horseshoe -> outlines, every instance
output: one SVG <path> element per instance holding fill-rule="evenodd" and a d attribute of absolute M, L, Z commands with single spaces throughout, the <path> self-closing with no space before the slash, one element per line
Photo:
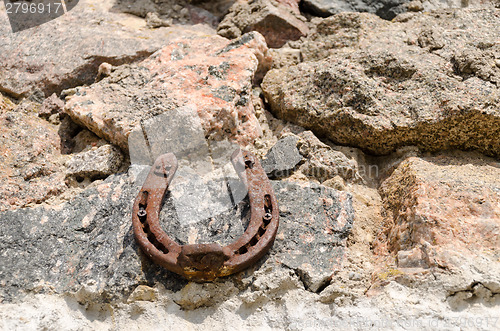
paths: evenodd
<path fill-rule="evenodd" d="M 183 276 L 189 280 L 203 282 L 226 276 L 243 270 L 255 263 L 270 249 L 274 242 L 279 224 L 279 213 L 277 201 L 268 177 L 255 156 L 247 151 L 238 149 L 231 155 L 231 161 L 236 172 L 247 188 L 251 213 L 251 218 L 248 226 L 243 235 L 235 241 L 228 245 L 223 247 L 216 243 L 179 245 L 166 234 L 160 226 L 159 217 L 164 197 L 177 169 L 177 159 L 173 153 L 164 154 L 159 156 L 154 163 L 133 205 L 132 221 L 135 239 L 144 253 L 156 263 L 169 270 Z"/>

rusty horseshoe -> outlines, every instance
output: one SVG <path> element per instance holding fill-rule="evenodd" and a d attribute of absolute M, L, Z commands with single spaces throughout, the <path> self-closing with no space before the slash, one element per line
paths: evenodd
<path fill-rule="evenodd" d="M 221 247 L 218 243 L 180 245 L 173 241 L 162 229 L 158 220 L 164 197 L 177 169 L 177 159 L 173 153 L 164 154 L 158 157 L 152 167 L 133 205 L 132 221 L 135 238 L 144 253 L 150 257 L 153 261 L 167 269 L 194 281 L 209 281 L 241 271 L 258 261 L 271 247 L 275 239 L 279 223 L 279 212 L 277 202 L 270 182 L 258 159 L 250 152 L 238 149 L 231 155 L 231 161 L 236 172 L 247 188 L 251 213 L 250 223 L 242 236 L 227 246 Z"/>

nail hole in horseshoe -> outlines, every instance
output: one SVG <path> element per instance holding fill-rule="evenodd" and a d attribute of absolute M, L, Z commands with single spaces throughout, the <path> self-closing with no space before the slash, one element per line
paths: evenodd
<path fill-rule="evenodd" d="M 252 169 L 254 164 L 255 163 L 251 160 L 246 160 L 245 163 L 245 168 L 247 168 Z"/>
<path fill-rule="evenodd" d="M 257 236 L 253 237 L 251 241 L 249 242 L 250 246 L 255 246 L 257 244 L 258 240 L 256 237 Z"/>
<path fill-rule="evenodd" d="M 146 222 L 143 227 L 143 229 L 145 233 L 147 236 L 149 242 L 156 248 L 164 254 L 168 254 L 169 252 L 169 250 L 161 243 L 157 240 L 154 234 L 150 231 L 149 224 Z"/>
<path fill-rule="evenodd" d="M 242 248 L 241 246 L 237 252 L 237 254 L 242 255 L 248 252 L 247 248 L 244 246 L 242 246 Z"/>

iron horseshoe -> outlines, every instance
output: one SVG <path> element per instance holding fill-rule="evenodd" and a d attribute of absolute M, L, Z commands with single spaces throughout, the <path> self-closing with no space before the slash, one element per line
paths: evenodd
<path fill-rule="evenodd" d="M 167 269 L 194 281 L 209 281 L 241 271 L 256 263 L 272 246 L 275 239 L 279 224 L 279 214 L 278 205 L 270 182 L 258 159 L 252 153 L 238 148 L 231 156 L 231 161 L 240 178 L 247 187 L 251 213 L 250 221 L 243 235 L 229 245 L 222 247 L 216 243 L 179 245 L 166 234 L 160 226 L 159 217 L 163 199 L 165 195 L 177 169 L 177 159 L 173 153 L 163 154 L 156 159 L 133 205 L 132 221 L 135 238 L 144 253 L 156 263 Z"/>

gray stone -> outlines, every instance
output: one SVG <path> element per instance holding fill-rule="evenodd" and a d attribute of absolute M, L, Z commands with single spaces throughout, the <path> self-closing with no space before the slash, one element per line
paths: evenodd
<path fill-rule="evenodd" d="M 351 231 L 354 219 L 354 211 L 352 207 L 352 198 L 350 194 L 312 183 L 305 186 L 284 181 L 276 181 L 273 186 L 280 208 L 280 226 L 271 257 L 285 266 L 294 270 L 298 273 L 307 289 L 314 292 L 318 291 L 328 284 L 334 271 L 340 268 L 344 253 L 347 238 Z"/>
<path fill-rule="evenodd" d="M 36 115 L 40 104 L 29 102 L 24 102 L 17 106 L 9 101 L 0 94 L 0 125 L 1 129 L 0 144 L 0 211 L 4 210 L 27 207 L 44 202 L 62 193 L 68 188 L 65 182 L 64 170 L 61 157 L 61 140 L 57 132 L 58 127 L 49 123 Z"/>
<path fill-rule="evenodd" d="M 133 24 L 144 24 L 144 22 L 134 22 L 129 15 L 109 12 L 110 1 L 87 0 L 64 15 L 43 25 L 16 33 L 11 33 L 7 22 L 0 24 L 0 90 L 17 98 L 39 93 L 45 96 L 60 92 L 65 89 L 94 82 L 100 64 L 104 62 L 116 65 L 142 60 L 163 46 L 166 40 L 180 33 L 186 28 L 163 28 L 151 30 L 135 28 Z"/>
<path fill-rule="evenodd" d="M 117 0 L 113 6 L 113 10 L 135 15 L 147 18 L 149 27 L 157 27 L 165 24 L 197 24 L 201 23 L 216 28 L 217 24 L 235 0 L 209 1 L 202 3 L 205 1 L 173 0 Z M 151 15 L 157 16 L 152 21 L 147 17 Z"/>
<path fill-rule="evenodd" d="M 215 34 L 184 29 L 185 30 L 171 30 L 169 37 L 162 40 L 164 47 L 140 63 L 120 66 L 114 69 L 109 76 L 90 86 L 77 87 L 67 96 L 64 110 L 75 121 L 101 137 L 127 151 L 129 134 L 135 130 L 141 130 L 141 124 L 183 106 L 186 111 L 184 118 L 190 123 L 197 120 L 203 128 L 202 136 L 215 140 L 232 137 L 245 146 L 261 134 L 250 97 L 253 79 L 266 59 L 267 47 L 263 37 L 256 32 L 251 32 L 232 42 Z M 180 140 L 183 132 L 178 131 L 168 139 Z M 172 132 L 179 128 L 168 123 Z"/>
<path fill-rule="evenodd" d="M 344 31 L 355 38 L 349 43 L 327 50 L 322 38 L 305 40 L 303 45 L 312 44 L 325 51 L 327 57 L 314 62 L 304 62 L 298 65 L 269 71 L 262 84 L 263 92 L 271 107 L 271 111 L 278 117 L 312 130 L 318 135 L 330 139 L 334 144 L 358 147 L 371 154 L 381 155 L 388 154 L 400 147 L 411 145 L 430 151 L 454 148 L 466 150 L 475 149 L 489 155 L 500 155 L 500 114 L 497 106 L 500 102 L 500 91 L 497 84 L 500 71 L 493 59 L 500 57 L 500 48 L 495 41 L 500 33 L 498 22 L 499 9 L 482 9 L 451 12 L 436 12 L 426 15 L 415 14 L 401 22 L 385 22 L 380 19 L 373 25 L 374 17 L 367 14 L 341 14 L 337 16 L 355 17 L 357 23 Z M 335 24 L 331 34 L 339 27 L 337 17 L 322 21 Z M 448 32 L 428 35 L 430 29 Z"/>
<path fill-rule="evenodd" d="M 88 188 L 71 201 L 52 209 L 40 207 L 0 213 L 2 224 L 9 225 L 0 227 L 0 297 L 3 302 L 20 301 L 27 293 L 76 293 L 83 303 L 87 300 L 94 302 L 126 302 L 128 297 L 138 285 L 152 286 L 159 284 L 172 291 L 179 291 L 187 282 L 181 278 L 153 264 L 143 256 L 134 240 L 131 225 L 131 207 L 139 188 L 134 182 L 136 178 L 131 169 L 128 174 L 112 175 L 94 187 Z M 246 283 L 251 282 L 255 270 L 260 269 L 263 264 L 274 269 L 283 266 L 295 270 L 309 289 L 314 292 L 327 283 L 330 276 L 342 259 L 344 246 L 352 226 L 353 214 L 350 195 L 317 185 L 307 186 L 280 181 L 272 183 L 280 206 L 280 226 L 276 241 L 269 254 L 256 265 L 237 276 L 227 278 L 240 284 L 239 279 L 247 279 Z M 194 294 L 185 289 L 175 300 L 187 307 L 204 306 L 208 301 L 201 296 L 198 300 L 186 298 Z M 226 223 L 240 221 L 241 215 L 237 213 L 227 217 Z M 234 287 L 229 285 L 221 292 L 225 295 L 234 292 Z M 163 209 L 169 208 L 169 197 Z M 219 235 L 214 232 L 211 239 Z M 223 228 L 217 231 L 227 231 Z"/>
<path fill-rule="evenodd" d="M 309 10 L 320 16 L 328 16 L 337 14 L 341 12 L 367 12 L 376 14 L 382 18 L 390 20 L 398 14 L 406 11 L 404 4 L 408 3 L 411 0 L 383 0 L 379 1 L 363 0 L 304 0 L 304 7 Z"/>
<path fill-rule="evenodd" d="M 298 163 L 302 161 L 302 157 L 297 148 L 298 137 L 294 136 L 287 136 L 287 137 L 280 139 L 269 151 L 262 162 L 262 166 L 270 178 L 275 178 L 286 177 L 291 174 Z"/>
<path fill-rule="evenodd" d="M 52 115 L 59 114 L 62 110 L 64 106 L 64 101 L 61 100 L 56 94 L 52 94 L 52 95 L 44 100 L 41 107 L 39 112 L 39 116 L 44 118 L 48 118 Z"/>
<path fill-rule="evenodd" d="M 104 177 L 116 173 L 122 164 L 123 156 L 120 150 L 116 147 L 108 144 L 109 145 L 104 145 L 98 148 L 72 155 L 74 156 L 67 162 L 67 168 L 66 173 L 71 176 L 80 177 Z"/>

